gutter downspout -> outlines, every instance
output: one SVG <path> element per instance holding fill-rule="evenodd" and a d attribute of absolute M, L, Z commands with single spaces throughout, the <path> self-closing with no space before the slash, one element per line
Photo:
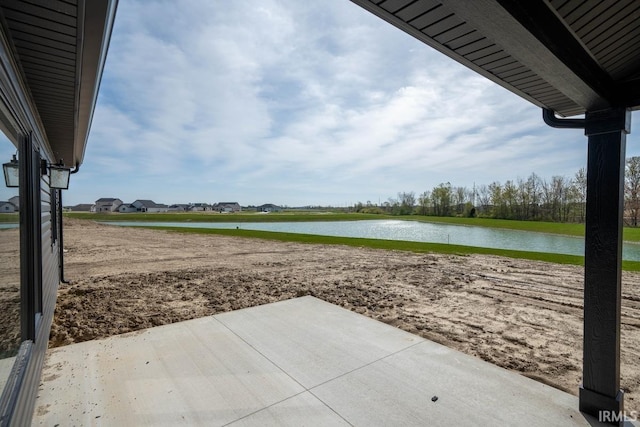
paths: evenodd
<path fill-rule="evenodd" d="M 60 191 L 58 201 L 59 199 L 59 208 L 58 216 L 60 219 L 59 228 L 60 232 L 59 241 L 59 256 L 60 262 L 59 266 L 60 276 L 60 282 L 64 284 L 69 284 L 70 282 L 65 279 L 64 272 L 64 256 L 63 219 L 63 215 L 62 190 L 58 190 Z M 70 172 L 70 174 L 74 174 L 78 172 L 80 165 L 76 163 L 75 169 Z"/>

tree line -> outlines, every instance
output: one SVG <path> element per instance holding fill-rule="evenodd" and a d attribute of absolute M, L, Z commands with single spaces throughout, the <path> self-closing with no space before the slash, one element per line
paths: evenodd
<path fill-rule="evenodd" d="M 398 215 L 417 215 L 483 217 L 502 219 L 550 221 L 561 222 L 584 222 L 586 213 L 587 181 L 585 168 L 581 168 L 570 178 L 562 176 L 554 176 L 545 180 L 533 172 L 527 179 L 519 178 L 501 183 L 497 181 L 473 187 L 457 187 L 448 182 L 440 184 L 417 195 L 413 192 L 399 192 L 396 198 L 390 197 L 387 201 L 374 205 L 369 201 L 356 203 L 353 208 L 356 212 Z M 640 156 L 626 159 L 624 191 L 625 217 L 625 225 L 637 227 L 640 221 Z"/>

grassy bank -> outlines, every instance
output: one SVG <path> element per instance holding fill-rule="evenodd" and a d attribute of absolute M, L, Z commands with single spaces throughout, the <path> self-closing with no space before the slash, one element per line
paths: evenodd
<path fill-rule="evenodd" d="M 211 234 L 240 237 L 265 239 L 281 241 L 314 244 L 341 245 L 379 249 L 405 251 L 419 253 L 437 253 L 461 255 L 482 254 L 549 262 L 563 264 L 584 265 L 584 257 L 571 255 L 497 249 L 489 248 L 442 244 L 388 240 L 323 236 L 303 234 L 270 232 L 239 229 L 207 229 L 172 227 L 148 227 L 154 229 L 160 229 L 182 233 Z M 640 271 L 640 262 L 630 261 L 623 261 L 623 269 L 629 271 Z"/>
<path fill-rule="evenodd" d="M 4 213 L 0 215 L 0 223 L 19 223 L 19 214 L 17 213 Z"/>

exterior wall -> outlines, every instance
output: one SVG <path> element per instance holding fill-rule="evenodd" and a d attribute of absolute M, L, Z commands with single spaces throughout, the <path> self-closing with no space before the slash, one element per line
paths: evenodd
<path fill-rule="evenodd" d="M 95 212 L 117 212 L 119 208 L 123 203 L 120 199 L 115 199 L 115 200 L 107 202 L 108 201 L 99 201 L 101 200 L 96 201 L 95 206 Z"/>
<path fill-rule="evenodd" d="M 166 210 L 169 212 L 186 212 L 187 210 L 187 208 L 183 206 L 179 206 L 173 205 Z"/>
<path fill-rule="evenodd" d="M 213 210 L 217 211 L 218 212 L 237 212 L 241 211 L 241 206 L 237 203 L 219 203 L 213 206 Z"/>
<path fill-rule="evenodd" d="M 61 215 L 57 211 L 60 207 L 58 190 L 50 191 L 48 184 L 48 175 L 41 175 L 40 160 L 52 161 L 54 155 L 47 143 L 37 115 L 28 95 L 24 93 L 20 73 L 13 58 L 13 51 L 4 35 L 0 31 L 0 128 L 5 135 L 17 148 L 20 167 L 19 208 L 20 234 L 20 347 L 14 361 L 13 368 L 6 382 L 0 385 L 3 389 L 0 398 L 0 425 L 29 425 L 32 416 L 51 326 L 60 276 L 60 251 Z"/>
<path fill-rule="evenodd" d="M 13 366 L 5 382 L 0 382 L 0 426 L 25 426 L 31 423 L 55 306 L 58 284 L 63 279 L 62 246 L 62 213 L 61 190 L 50 190 L 48 175 L 44 166 L 64 160 L 66 165 L 78 167 L 82 162 L 117 5 L 117 0 L 82 0 L 65 5 L 64 17 L 48 14 L 46 9 L 57 8 L 49 2 L 3 2 L 0 11 L 0 102 L 0 130 L 18 153 L 19 173 L 19 233 L 14 234 L 15 244 L 13 254 L 0 254 L 13 262 L 14 275 L 19 287 L 19 322 L 7 335 L 20 337 L 6 353 L 10 357 L 2 361 Z M 41 66 L 31 68 L 15 54 L 23 48 L 10 40 L 17 35 L 37 47 L 28 47 L 37 59 L 51 64 L 70 59 L 70 73 L 62 79 L 47 73 L 45 81 L 55 84 L 65 80 L 63 85 L 55 87 L 41 83 Z M 11 20 L 6 11 L 20 13 L 20 19 Z M 72 48 L 75 53 L 69 58 L 67 48 L 59 48 L 60 43 Z M 23 78 L 29 74 L 32 86 Z M 43 28 L 54 29 L 43 35 Z M 39 101 L 40 112 L 34 102 L 35 98 Z M 73 84 L 67 84 L 67 77 L 73 79 Z M 59 26 L 65 27 L 63 32 L 58 32 Z M 121 201 L 111 208 L 117 209 Z"/>
<path fill-rule="evenodd" d="M 7 202 L 5 203 L 0 203 L 0 213 L 15 213 L 16 211 L 16 207 L 11 203 Z"/>
<path fill-rule="evenodd" d="M 144 203 L 138 200 L 136 200 L 130 205 L 134 207 L 135 207 L 137 212 L 147 212 L 147 208 L 144 204 Z"/>
<path fill-rule="evenodd" d="M 17 212 L 18 210 L 20 205 L 19 196 L 15 196 L 11 198 L 8 201 L 14 205 Z"/>
<path fill-rule="evenodd" d="M 131 205 L 126 204 L 122 204 L 118 209 L 118 212 L 123 213 L 137 212 L 137 209 Z"/>
<path fill-rule="evenodd" d="M 257 206 L 257 211 L 260 212 L 278 212 L 282 211 L 282 208 L 280 206 L 272 205 L 263 205 L 258 207 Z"/>

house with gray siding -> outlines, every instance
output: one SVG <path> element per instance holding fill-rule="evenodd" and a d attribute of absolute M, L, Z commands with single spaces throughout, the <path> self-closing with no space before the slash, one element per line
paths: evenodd
<path fill-rule="evenodd" d="M 204 203 L 193 203 L 189 205 L 188 210 L 194 212 L 210 211 L 212 210 L 212 206 L 210 204 Z"/>
<path fill-rule="evenodd" d="M 118 208 L 118 212 L 121 213 L 127 213 L 136 212 L 138 211 L 136 207 L 132 204 L 126 203 L 122 203 Z"/>
<path fill-rule="evenodd" d="M 189 206 L 191 205 L 185 204 L 173 204 L 168 207 L 168 211 L 171 212 L 185 212 L 189 210 Z"/>
<path fill-rule="evenodd" d="M 19 196 L 14 196 L 8 199 L 8 201 L 14 205 L 16 209 L 16 212 L 19 211 L 20 201 L 18 200 L 20 200 Z"/>
<path fill-rule="evenodd" d="M 255 209 L 259 212 L 263 212 L 265 213 L 272 212 L 278 212 L 282 211 L 282 207 L 272 204 L 265 204 L 260 206 L 259 206 Z"/>
<path fill-rule="evenodd" d="M 8 201 L 0 201 L 0 213 L 13 213 L 17 212 L 17 210 L 16 206 L 12 203 Z"/>
<path fill-rule="evenodd" d="M 78 205 L 68 207 L 69 210 L 75 212 L 95 212 L 95 205 L 93 204 L 76 204 Z"/>
<path fill-rule="evenodd" d="M 135 207 L 137 212 L 147 212 L 151 213 L 168 212 L 169 210 L 169 206 L 162 204 L 158 204 L 150 200 L 136 200 L 130 205 Z"/>
<path fill-rule="evenodd" d="M 220 202 L 213 205 L 212 209 L 216 212 L 224 213 L 239 212 L 241 211 L 241 206 L 236 202 Z"/>
<path fill-rule="evenodd" d="M 101 198 L 95 201 L 94 208 L 93 212 L 117 212 L 119 207 L 123 204 L 122 200 L 115 198 Z"/>
<path fill-rule="evenodd" d="M 59 283 L 65 282 L 62 220 L 63 190 L 52 185 L 49 166 L 56 165 L 79 172 L 83 161 L 116 10 L 117 0 L 81 0 L 65 1 L 31 0 L 29 1 L 0 1 L 0 120 L 2 152 L 15 153 L 19 169 L 19 187 L 12 187 L 11 205 L 3 204 L 5 209 L 19 212 L 19 229 L 2 232 L 2 244 L 12 249 L 1 253 L 0 265 L 12 265 L 11 271 L 4 269 L 0 275 L 0 286 L 7 290 L 16 289 L 15 298 L 5 300 L 1 310 L 12 313 L 3 322 L 0 343 L 0 426 L 31 426 L 49 339 Z M 122 202 L 113 199 L 100 206 L 113 211 Z"/>

